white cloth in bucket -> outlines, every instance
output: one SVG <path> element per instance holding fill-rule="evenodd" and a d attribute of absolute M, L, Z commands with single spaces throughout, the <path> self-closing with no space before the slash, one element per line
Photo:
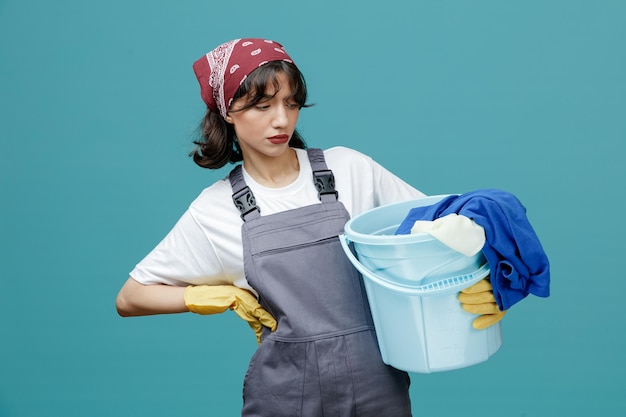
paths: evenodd
<path fill-rule="evenodd" d="M 417 220 L 414 224 L 411 230 L 411 234 L 423 233 L 427 233 L 437 239 L 450 248 L 467 256 L 474 256 L 482 249 L 485 243 L 485 235 L 484 228 L 477 224 L 472 220 L 465 216 L 453 213 L 448 215 L 438 218 L 433 221 L 425 220 Z"/>

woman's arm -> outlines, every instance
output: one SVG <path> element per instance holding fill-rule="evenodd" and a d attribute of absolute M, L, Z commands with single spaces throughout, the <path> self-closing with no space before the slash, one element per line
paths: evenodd
<path fill-rule="evenodd" d="M 275 320 L 258 302 L 255 296 L 249 291 L 230 285 L 179 287 L 160 284 L 143 285 L 130 277 L 117 295 L 116 306 L 119 315 L 124 317 L 187 312 L 191 310 L 198 314 L 215 314 L 224 312 L 228 309 L 233 310 L 255 331 L 258 343 L 260 344 L 264 326 L 268 328 L 275 332 L 277 324 Z M 189 288 L 187 293 L 188 309 L 185 299 L 185 291 Z"/>
<path fill-rule="evenodd" d="M 179 287 L 159 284 L 147 285 L 142 284 L 131 278 L 129 278 L 120 290 L 116 299 L 116 307 L 119 315 L 123 317 L 162 314 L 180 313 L 189 311 L 185 304 L 184 297 L 185 287 Z"/>

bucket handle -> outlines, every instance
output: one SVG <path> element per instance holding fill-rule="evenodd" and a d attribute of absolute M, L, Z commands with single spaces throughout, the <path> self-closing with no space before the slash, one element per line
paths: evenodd
<path fill-rule="evenodd" d="M 429 284 L 417 286 L 408 286 L 393 282 L 376 274 L 364 266 L 356 257 L 349 246 L 349 241 L 344 234 L 339 234 L 339 239 L 343 249 L 347 257 L 357 270 L 375 282 L 386 287 L 393 286 L 396 291 L 414 294 L 417 293 L 423 294 L 434 293 L 439 293 L 444 290 L 458 287 L 462 285 L 466 287 L 488 276 L 490 271 L 488 263 L 483 264 L 480 268 L 473 272 L 456 276 L 445 278 Z"/>

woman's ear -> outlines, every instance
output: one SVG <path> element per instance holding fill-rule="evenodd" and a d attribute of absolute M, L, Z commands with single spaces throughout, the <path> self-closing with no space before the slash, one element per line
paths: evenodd
<path fill-rule="evenodd" d="M 225 118 L 226 122 L 230 123 L 228 124 L 233 124 L 233 120 L 229 113 L 228 113 Z"/>

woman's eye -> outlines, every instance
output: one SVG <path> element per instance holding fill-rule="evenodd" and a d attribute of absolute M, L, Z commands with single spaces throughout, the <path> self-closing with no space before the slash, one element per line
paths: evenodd
<path fill-rule="evenodd" d="M 258 105 L 254 107 L 258 110 L 266 110 L 271 106 L 267 105 Z"/>
<path fill-rule="evenodd" d="M 296 103 L 287 103 L 286 106 L 290 109 L 294 109 L 299 108 L 299 105 Z"/>

